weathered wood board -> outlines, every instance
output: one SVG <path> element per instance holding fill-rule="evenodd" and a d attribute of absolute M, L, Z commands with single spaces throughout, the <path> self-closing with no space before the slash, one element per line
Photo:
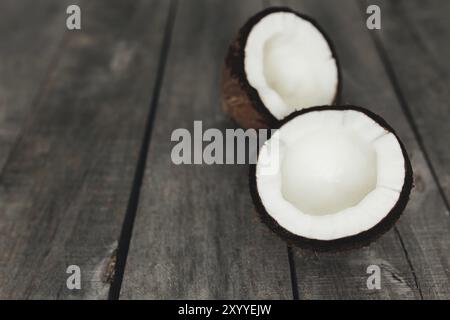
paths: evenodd
<path fill-rule="evenodd" d="M 386 62 L 390 64 L 391 72 L 396 81 L 396 86 L 405 108 L 416 132 L 421 147 L 425 152 L 447 202 L 447 210 L 450 199 L 450 154 L 449 149 L 450 129 L 450 64 L 448 60 L 450 53 L 450 2 L 445 0 L 425 1 L 381 1 L 377 0 L 372 3 L 379 5 L 382 13 L 382 27 L 378 34 L 386 54 Z"/>
<path fill-rule="evenodd" d="M 0 52 L 0 169 L 4 165 L 24 124 L 29 118 L 35 104 L 42 94 L 48 81 L 48 75 L 54 65 L 54 61 L 58 58 L 65 29 L 59 26 L 64 26 L 64 12 L 68 1 L 51 0 L 38 3 L 31 0 L 18 1 L 12 0 L 7 0 L 1 2 L 0 36 L 1 34 Z M 36 10 L 29 10 L 32 6 Z M 35 31 L 39 28 L 39 32 Z"/>
<path fill-rule="evenodd" d="M 7 87 L 8 101 L 2 103 L 2 114 L 13 112 L 15 105 L 19 107 L 24 124 L 17 128 L 21 134 L 12 133 L 17 136 L 0 172 L 0 297 L 6 299 L 45 298 L 107 298 L 109 286 L 108 278 L 114 262 L 113 251 L 116 247 L 129 196 L 150 103 L 168 9 L 168 1 L 82 1 L 82 31 L 67 31 L 65 22 L 66 6 L 53 3 L 50 7 L 35 3 L 27 10 L 11 12 L 11 17 L 0 21 L 7 28 L 19 28 L 19 40 L 8 34 L 2 40 L 2 52 L 8 50 L 8 45 L 14 45 L 12 52 L 0 61 L 1 68 L 8 68 L 11 83 L 17 88 Z M 73 264 L 81 268 L 81 290 L 70 291 L 66 287 L 66 267 Z M 64 41 L 45 81 L 42 75 L 55 48 L 55 42 L 64 32 Z M 24 90 L 33 94 L 34 81 L 44 81 L 37 100 L 22 97 Z M 44 26 L 18 25 L 20 21 L 30 23 L 34 21 Z M 37 17 L 27 21 L 23 16 L 27 12 Z M 7 127 L 10 120 L 15 127 L 15 118 L 1 120 Z M 29 64 L 29 75 L 22 70 Z M 16 61 L 15 54 L 22 59 Z M 41 58 L 43 65 L 38 67 Z"/>

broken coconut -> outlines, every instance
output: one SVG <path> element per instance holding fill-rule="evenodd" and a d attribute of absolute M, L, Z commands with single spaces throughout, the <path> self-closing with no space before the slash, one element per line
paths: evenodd
<path fill-rule="evenodd" d="M 224 65 L 222 85 L 224 110 L 240 125 L 245 128 L 270 128 L 278 121 L 296 110 L 319 105 L 329 105 L 337 103 L 341 87 L 339 65 L 336 54 L 330 40 L 314 20 L 290 9 L 281 7 L 273 7 L 265 10 L 250 18 L 240 30 L 237 38 L 230 46 Z"/>
<path fill-rule="evenodd" d="M 311 108 L 295 112 L 280 122 L 278 130 L 265 143 L 259 151 L 257 163 L 251 166 L 250 175 L 250 187 L 254 203 L 264 222 L 283 238 L 294 245 L 319 250 L 337 250 L 363 246 L 390 228 L 399 217 L 407 204 L 412 186 L 412 168 L 406 151 L 395 132 L 382 118 L 363 108 L 351 106 L 337 107 L 324 106 Z"/>

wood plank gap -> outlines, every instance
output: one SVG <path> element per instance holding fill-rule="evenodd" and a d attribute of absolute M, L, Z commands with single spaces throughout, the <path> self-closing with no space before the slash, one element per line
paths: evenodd
<path fill-rule="evenodd" d="M 421 300 L 423 300 L 424 299 L 421 287 L 418 281 L 416 273 L 414 267 L 412 263 L 405 245 L 402 238 L 401 234 L 398 229 L 396 225 L 394 228 L 395 234 L 396 234 L 399 241 L 404 252 L 405 256 L 406 259 L 410 268 L 411 272 L 412 273 L 415 285 L 418 290 Z"/>
<path fill-rule="evenodd" d="M 157 107 L 166 64 L 171 41 L 178 0 L 171 0 L 166 24 L 164 32 L 164 40 L 161 49 L 155 83 L 152 94 L 152 98 L 150 104 L 150 108 L 143 138 L 143 140 L 137 163 L 132 187 L 126 212 L 119 239 L 116 257 L 116 264 L 114 273 L 108 296 L 108 300 L 118 300 L 119 298 L 131 239 L 137 210 L 139 202 L 140 193 L 146 165 L 147 158 L 151 137 L 153 125 Z"/>
<path fill-rule="evenodd" d="M 431 173 L 432 177 L 436 184 L 440 195 L 444 203 L 447 210 L 450 211 L 450 205 L 446 197 L 441 184 L 437 176 L 434 166 L 433 166 L 428 153 L 413 117 L 410 109 L 401 88 L 396 74 L 386 50 L 379 36 L 374 33 L 376 32 L 371 32 L 371 37 L 389 78 L 400 105 L 411 127 L 412 131 Z M 358 1 L 360 5 L 362 14 L 364 17 L 364 7 L 362 3 Z"/>
<path fill-rule="evenodd" d="M 287 246 L 288 256 L 289 261 L 290 273 L 292 287 L 292 291 L 293 299 L 295 300 L 299 300 L 299 296 L 298 283 L 296 267 L 295 260 L 293 254 L 292 248 L 289 246 Z"/>

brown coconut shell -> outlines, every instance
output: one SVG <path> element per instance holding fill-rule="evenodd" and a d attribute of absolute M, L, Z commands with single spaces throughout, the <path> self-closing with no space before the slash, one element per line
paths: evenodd
<path fill-rule="evenodd" d="M 335 97 L 332 105 L 338 103 L 341 90 L 341 75 L 339 62 L 333 45 L 331 41 L 323 30 L 312 18 L 285 7 L 272 7 L 266 9 L 251 17 L 238 32 L 238 36 L 231 44 L 228 50 L 222 72 L 222 85 L 223 107 L 224 111 L 242 127 L 258 129 L 265 128 L 273 128 L 278 121 L 264 105 L 258 93 L 249 83 L 246 76 L 244 67 L 245 53 L 245 48 L 248 36 L 254 25 L 267 15 L 276 12 L 290 12 L 295 14 L 301 18 L 310 22 L 323 34 L 331 50 L 337 65 L 338 73 L 338 84 Z"/>

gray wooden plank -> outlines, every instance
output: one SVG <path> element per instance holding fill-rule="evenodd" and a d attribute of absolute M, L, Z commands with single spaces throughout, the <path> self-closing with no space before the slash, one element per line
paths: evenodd
<path fill-rule="evenodd" d="M 114 252 L 126 208 L 149 107 L 168 9 L 168 2 L 145 0 L 130 2 L 104 0 L 82 2 L 82 31 L 67 32 L 61 54 L 50 75 L 39 100 L 26 115 L 27 120 L 0 174 L 0 298 L 107 298 L 114 262 Z M 81 268 L 81 290 L 69 291 L 66 287 L 66 267 L 73 264 Z M 64 24 L 51 26 L 55 28 L 66 28 Z M 33 30 L 38 35 L 41 28 L 36 26 Z M 20 94 L 20 80 L 15 94 Z M 66 18 L 65 9 L 59 13 Z"/>
<path fill-rule="evenodd" d="M 449 34 L 447 13 L 449 8 L 448 3 L 437 1 L 425 6 L 416 2 L 405 2 L 398 7 L 391 6 L 390 2 L 374 2 L 380 5 L 382 12 L 382 27 L 381 32 L 376 33 L 374 39 L 378 40 L 380 35 L 387 50 L 385 62 L 387 70 L 391 72 L 391 80 L 396 87 L 405 112 L 409 117 L 414 129 L 420 133 L 416 136 L 421 144 L 421 149 L 425 151 L 429 161 L 434 169 L 434 178 L 431 172 L 418 171 L 415 178 L 416 188 L 425 193 L 429 192 L 430 185 L 436 190 L 436 177 L 440 181 L 444 191 L 439 199 L 436 194 L 443 189 L 437 190 L 426 201 L 431 204 L 424 208 L 417 208 L 422 214 L 408 217 L 409 223 L 400 225 L 399 229 L 404 235 L 404 244 L 419 277 L 423 282 L 424 297 L 446 299 L 450 298 L 450 225 L 448 201 L 448 183 L 449 179 L 448 166 L 442 159 L 449 156 L 445 137 L 449 137 L 448 122 L 450 116 L 448 106 L 450 75 L 450 66 L 447 60 L 449 48 L 448 41 Z M 446 208 L 442 204 L 440 198 L 447 199 Z M 386 54 L 386 50 L 380 44 L 381 52 Z M 417 70 L 407 70 L 407 66 Z M 408 23 L 408 14 L 412 15 Z M 435 28 L 436 34 L 430 31 Z M 414 237 L 408 234 L 419 235 Z"/>
<path fill-rule="evenodd" d="M 50 0 L 37 3 L 31 0 L 18 1 L 14 0 L 5 0 L 0 3 L 1 18 L 0 23 L 0 116 L 0 168 L 2 168 L 27 117 L 33 106 L 34 101 L 39 98 L 39 92 L 45 87 L 47 71 L 55 60 L 64 34 L 64 29 L 59 26 L 64 26 L 65 10 L 68 1 Z"/>
<path fill-rule="evenodd" d="M 339 1 L 339 5 L 330 0 L 287 2 L 299 10 L 315 17 L 328 32 L 337 47 L 343 70 L 343 103 L 355 104 L 365 106 L 383 116 L 396 129 L 406 146 L 413 163 L 416 185 L 405 213 L 397 224 L 397 228 L 390 231 L 370 246 L 356 251 L 330 254 L 314 254 L 301 250 L 295 250 L 295 260 L 300 298 L 367 299 L 390 298 L 394 299 L 425 298 L 448 298 L 450 288 L 448 274 L 450 245 L 448 212 L 409 124 L 403 112 L 371 37 L 370 32 L 366 27 L 364 17 L 360 7 L 352 0 Z M 372 264 L 380 266 L 382 270 L 382 288 L 378 291 L 371 291 L 366 288 L 366 267 Z"/>
<path fill-rule="evenodd" d="M 193 3 L 185 1 L 179 2 L 168 60 L 158 110 L 156 114 L 145 175 L 121 292 L 121 299 L 146 298 L 164 299 L 195 298 L 292 298 L 288 258 L 286 246 L 261 224 L 254 211 L 248 188 L 248 167 L 244 165 L 174 165 L 170 157 L 173 145 L 170 141 L 172 130 L 179 128 L 193 129 L 193 120 L 203 120 L 203 128 L 234 128 L 234 124 L 221 111 L 220 84 L 221 67 L 228 45 L 247 18 L 261 8 L 259 1 L 218 1 L 204 0 Z"/>
<path fill-rule="evenodd" d="M 450 65 L 448 57 L 450 56 L 450 21 L 447 17 L 450 13 L 450 2 L 445 0 L 439 0 L 427 2 L 415 0 L 411 1 L 373 1 L 380 6 L 382 14 L 382 30 L 377 33 L 380 37 L 387 54 L 389 62 L 398 81 L 399 87 L 422 143 L 423 148 L 428 156 L 447 201 L 447 207 L 450 200 L 450 156 L 448 140 L 450 136 L 450 109 L 449 105 L 450 97 Z"/>

